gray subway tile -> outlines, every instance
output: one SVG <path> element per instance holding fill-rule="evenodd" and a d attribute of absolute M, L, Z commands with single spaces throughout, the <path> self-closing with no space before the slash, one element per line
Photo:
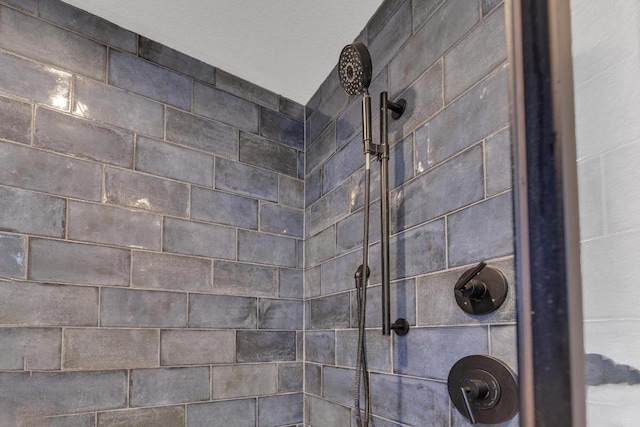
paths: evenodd
<path fill-rule="evenodd" d="M 303 211 L 291 209 L 274 204 L 262 203 L 260 209 L 260 230 L 266 232 L 288 236 L 302 238 L 303 236 Z"/>
<path fill-rule="evenodd" d="M 100 309 L 101 326 L 132 327 L 187 327 L 187 295 L 183 293 L 162 292 L 154 291 L 108 288 L 102 288 L 101 293 Z"/>
<path fill-rule="evenodd" d="M 129 250 L 50 240 L 31 238 L 30 242 L 28 278 L 36 280 L 58 282 L 65 282 L 112 286 L 129 286 L 130 254 Z"/>
<path fill-rule="evenodd" d="M 312 426 L 347 426 L 350 422 L 350 412 L 349 408 L 315 397 L 310 397 L 306 402 L 307 419 Z"/>
<path fill-rule="evenodd" d="M 240 132 L 239 160 L 245 163 L 279 172 L 293 177 L 297 177 L 297 152 L 293 149 L 267 139 L 245 132 Z"/>
<path fill-rule="evenodd" d="M 306 172 L 309 173 L 313 171 L 327 160 L 336 150 L 336 126 L 334 121 L 315 141 L 309 144 L 306 151 Z"/>
<path fill-rule="evenodd" d="M 302 269 L 291 269 L 279 268 L 279 296 L 282 298 L 297 298 L 302 299 L 304 295 L 303 282 L 303 273 Z"/>
<path fill-rule="evenodd" d="M 356 98 L 349 106 L 336 120 L 336 143 L 339 148 L 346 143 L 359 131 L 361 132 L 363 128 L 362 103 L 360 98 Z M 358 139 L 362 140 L 362 136 Z"/>
<path fill-rule="evenodd" d="M 272 394 L 276 393 L 277 389 L 277 369 L 276 364 L 250 364 L 244 365 L 213 366 L 211 369 L 212 383 L 212 399 L 223 399 L 230 398 Z"/>
<path fill-rule="evenodd" d="M 491 355 L 501 360 L 509 365 L 513 369 L 517 371 L 518 365 L 517 325 L 509 325 L 493 326 L 490 327 L 490 333 Z"/>
<path fill-rule="evenodd" d="M 63 237 L 66 213 L 66 205 L 64 199 L 31 192 L 19 189 L 0 187 L 0 229 L 15 232 L 54 237 Z"/>
<path fill-rule="evenodd" d="M 322 195 L 322 171 L 320 167 L 317 170 L 306 178 L 304 186 L 305 196 L 305 207 L 309 206 L 316 202 Z"/>
<path fill-rule="evenodd" d="M 394 348 L 394 369 L 395 373 L 442 380 L 447 379 L 450 370 L 454 363 L 463 357 L 474 354 L 488 354 L 488 333 L 486 327 L 444 327 L 442 328 L 413 328 L 409 334 L 403 339 L 397 339 Z M 438 354 L 438 357 L 429 357 L 433 354 Z"/>
<path fill-rule="evenodd" d="M 444 77 L 445 101 L 450 102 L 492 71 L 506 59 L 506 43 L 504 7 L 487 19 L 473 31 L 467 35 L 464 40 L 444 56 Z"/>
<path fill-rule="evenodd" d="M 311 329 L 325 329 L 348 328 L 350 324 L 350 302 L 348 293 L 342 293 L 340 294 L 313 299 L 309 301 L 309 319 Z"/>
<path fill-rule="evenodd" d="M 239 295 L 250 296 L 276 296 L 277 288 L 278 273 L 276 268 L 235 262 L 215 261 L 214 264 L 213 289 L 217 292 Z"/>
<path fill-rule="evenodd" d="M 64 331 L 64 351 L 62 365 L 64 369 L 75 369 L 90 370 L 128 368 L 157 367 L 160 341 L 158 331 L 154 330 L 99 329 L 79 329 L 71 328 Z"/>
<path fill-rule="evenodd" d="M 54 0 L 52 1 L 39 1 L 39 16 L 44 19 L 103 42 L 112 46 L 135 54 L 137 50 L 137 38 L 135 33 L 131 32 L 97 16 L 84 11 L 69 5 L 61 1 Z"/>
<path fill-rule="evenodd" d="M 383 67 L 387 65 L 398 51 L 411 36 L 412 31 L 411 22 L 412 17 L 411 2 L 406 0 L 389 19 L 384 26 L 370 42 L 369 47 L 372 56 L 375 60 L 373 67 L 373 74 L 376 75 Z"/>
<path fill-rule="evenodd" d="M 62 416 L 45 416 L 38 419 L 38 421 L 34 421 L 33 427 L 95 427 L 95 422 L 96 414 L 90 413 L 92 414 L 85 414 Z"/>
<path fill-rule="evenodd" d="M 36 113 L 34 139 L 34 145 L 73 156 L 130 168 L 133 161 L 133 133 L 108 127 L 86 120 L 82 120 L 71 115 L 63 114 L 44 108 L 38 108 Z"/>
<path fill-rule="evenodd" d="M 504 127 L 509 121 L 509 107 L 507 77 L 506 68 L 501 68 L 498 72 L 476 86 L 454 102 L 436 116 L 424 127 L 417 130 L 416 135 L 416 174 L 422 173 L 434 165 L 477 142 L 489 135 Z"/>
<path fill-rule="evenodd" d="M 420 379 L 373 373 L 371 379 L 372 411 L 376 414 L 395 421 L 410 425 L 447 426 L 449 421 L 449 399 L 446 384 L 438 383 Z M 426 406 L 424 402 L 430 402 Z M 402 393 L 397 392 L 402 389 Z"/>
<path fill-rule="evenodd" d="M 303 180 L 292 178 L 283 175 L 279 175 L 279 186 L 278 203 L 285 206 L 301 209 L 304 209 L 304 186 L 305 182 Z"/>
<path fill-rule="evenodd" d="M 305 298 L 310 298 L 320 296 L 321 292 L 321 266 L 319 265 L 312 268 L 307 269 L 304 274 L 304 294 Z"/>
<path fill-rule="evenodd" d="M 472 315 L 460 310 L 453 296 L 453 286 L 466 270 L 472 268 L 472 266 L 445 271 L 417 278 L 417 298 L 418 324 L 427 326 L 432 325 L 460 325 L 478 323 L 514 322 L 516 318 L 515 279 L 513 258 L 494 262 L 488 262 L 489 266 L 497 269 L 505 275 L 509 286 L 506 300 L 498 310 L 482 316 Z"/>
<path fill-rule="evenodd" d="M 132 286 L 145 288 L 211 292 L 212 274 L 212 261 L 203 259 L 158 253 L 134 251 L 132 255 Z"/>
<path fill-rule="evenodd" d="M 449 216 L 448 225 L 449 266 L 455 266 L 462 265 L 487 259 L 513 254 L 513 214 L 512 193 L 510 192 L 493 198 Z"/>
<path fill-rule="evenodd" d="M 32 101 L 42 103 L 58 109 L 68 111 L 70 106 L 71 74 L 14 56 L 4 52 L 0 52 L 0 90 Z"/>
<path fill-rule="evenodd" d="M 399 318 L 405 318 L 411 326 L 416 324 L 416 300 L 415 296 L 416 290 L 414 279 L 409 279 L 390 283 L 390 316 L 392 322 Z M 380 308 L 382 305 L 382 293 L 381 286 L 370 286 L 367 293 L 366 322 L 366 327 L 371 328 L 380 328 L 382 324 L 382 318 Z M 354 290 L 351 304 L 352 308 L 352 327 L 357 327 L 357 298 Z"/>
<path fill-rule="evenodd" d="M 125 408 L 127 404 L 127 372 L 123 370 L 113 370 L 109 371 L 75 372 L 50 372 L 0 373 L 0 392 L 4 398 L 0 400 L 0 413 L 2 417 L 3 424 L 17 426 L 24 421 L 43 415 L 55 415 Z"/>
<path fill-rule="evenodd" d="M 215 79 L 216 69 L 212 66 L 147 38 L 139 36 L 138 54 L 141 57 L 172 69 L 191 76 L 208 83 L 215 84 Z"/>
<path fill-rule="evenodd" d="M 287 394 L 289 395 L 271 396 L 262 397 L 258 398 L 258 427 L 274 427 L 294 424 L 303 422 L 303 394 Z"/>
<path fill-rule="evenodd" d="M 330 125 L 343 109 L 348 105 L 349 97 L 341 87 L 336 87 L 332 93 L 323 99 L 321 104 L 313 112 L 306 122 L 306 124 L 309 129 L 308 142 L 314 142 L 327 126 Z"/>
<path fill-rule="evenodd" d="M 305 118 L 304 106 L 294 101 L 288 99 L 282 96 L 279 96 L 279 111 L 284 114 L 299 121 L 303 122 Z"/>
<path fill-rule="evenodd" d="M 138 212 L 134 212 L 98 204 L 93 204 L 70 201 L 68 212 L 68 238 L 74 240 L 110 244 L 115 245 L 159 250 L 161 242 L 161 216 Z"/>
<path fill-rule="evenodd" d="M 90 287 L 65 286 L 57 285 L 47 285 L 35 283 L 13 282 L 4 282 L 0 288 L 0 312 L 4 314 L 0 319 L 0 323 L 5 326 L 96 326 L 98 322 L 98 289 Z"/>
<path fill-rule="evenodd" d="M 352 213 L 364 206 L 365 182 L 365 173 L 363 169 L 353 174 L 349 186 L 349 202 Z M 380 196 L 380 168 L 372 168 L 370 176 L 370 200 L 377 200 Z"/>
<path fill-rule="evenodd" d="M 342 254 L 351 251 L 356 248 L 362 246 L 363 242 L 363 229 L 364 211 L 361 209 L 337 223 L 336 228 L 337 244 L 338 254 Z M 381 229 L 380 224 L 381 217 L 380 212 L 380 202 L 376 201 L 371 204 L 369 218 L 369 242 L 371 243 L 380 240 L 380 233 Z"/>
<path fill-rule="evenodd" d="M 446 0 L 423 0 L 419 2 L 412 2 L 413 10 L 413 28 L 414 32 L 426 21 L 430 18 L 433 14 Z"/>
<path fill-rule="evenodd" d="M 362 255 L 362 251 L 355 251 L 348 254 L 333 259 L 327 262 L 322 265 L 322 277 L 321 284 L 322 294 L 329 294 L 354 288 L 354 276 L 356 271 L 361 264 L 363 259 Z"/>
<path fill-rule="evenodd" d="M 261 108 L 260 125 L 260 135 L 300 150 L 304 150 L 304 126 L 302 122 L 295 120 L 266 108 Z"/>
<path fill-rule="evenodd" d="M 127 410 L 99 413 L 97 427 L 185 427 L 185 410 L 184 406 L 176 406 L 174 407 L 163 407 Z"/>
<path fill-rule="evenodd" d="M 414 171 L 414 151 L 413 136 L 409 135 L 391 147 L 390 146 L 389 171 L 389 188 L 393 189 L 404 183 L 413 177 Z"/>
<path fill-rule="evenodd" d="M 196 116 L 192 114 L 171 108 L 166 108 L 166 136 L 167 140 L 171 141 L 230 159 L 237 159 L 238 155 L 238 130 L 230 126 L 210 120 Z"/>
<path fill-rule="evenodd" d="M 105 84 L 88 79 L 76 77 L 74 83 L 76 98 L 74 103 L 73 112 L 76 116 L 84 117 L 156 137 L 163 137 L 164 131 L 164 109 L 162 104 L 158 103 Z"/>
<path fill-rule="evenodd" d="M 192 81 L 188 77 L 163 68 L 132 55 L 112 50 L 109 56 L 109 84 L 188 111 L 191 106 L 191 97 Z"/>
<path fill-rule="evenodd" d="M 21 102 L 7 98 L 0 97 L 0 115 L 3 119 L 0 125 L 0 138 L 14 141 L 22 143 L 29 144 L 31 140 L 31 130 L 32 108 L 30 104 Z"/>
<path fill-rule="evenodd" d="M 414 34 L 393 59 L 390 63 L 389 75 L 390 79 L 390 94 L 396 94 L 408 86 L 451 47 L 470 29 L 479 21 L 479 9 L 477 3 L 464 0 L 454 0 L 447 2 L 435 12 L 431 19 Z"/>
<path fill-rule="evenodd" d="M 228 193 L 217 191 L 213 191 L 197 187 L 192 187 L 191 194 L 191 211 L 193 219 L 227 225 L 250 229 L 258 229 L 258 201 L 256 200 Z"/>
<path fill-rule="evenodd" d="M 394 236 L 390 240 L 390 272 L 391 280 L 419 275 L 445 268 L 445 256 L 446 246 L 444 224 L 444 220 L 437 220 Z M 370 259 L 380 259 L 380 245 L 377 244 L 371 248 Z M 371 283 L 381 283 L 379 269 L 373 269 Z"/>
<path fill-rule="evenodd" d="M 296 337 L 294 331 L 236 331 L 236 361 L 240 363 L 253 362 L 296 361 Z"/>
<path fill-rule="evenodd" d="M 100 80 L 105 80 L 107 51 L 106 46 L 19 12 L 3 7 L 0 16 L 0 47 L 9 51 L 24 55 L 37 60 L 55 65 Z"/>
<path fill-rule="evenodd" d="M 200 115 L 231 125 L 250 132 L 258 133 L 259 111 L 259 106 L 253 103 L 220 90 L 194 81 L 193 98 L 193 112 Z"/>
<path fill-rule="evenodd" d="M 304 378 L 305 382 L 305 393 L 312 394 L 317 396 L 321 395 L 322 387 L 321 389 L 322 366 L 317 364 L 307 362 L 304 364 L 305 368 L 305 374 Z"/>
<path fill-rule="evenodd" d="M 370 369 L 378 371 L 385 371 L 390 372 L 392 367 L 391 354 L 391 337 L 382 335 L 377 327 L 376 330 L 369 330 L 365 332 L 365 337 L 367 356 L 367 362 Z M 343 331 L 336 331 L 336 364 L 342 366 L 355 367 L 357 362 L 358 330 L 345 330 Z M 376 315 L 380 312 L 380 305 L 376 304 Z"/>
<path fill-rule="evenodd" d="M 414 131 L 417 127 L 438 112 L 443 107 L 442 86 L 442 61 L 438 61 L 403 92 L 393 99 L 404 99 L 407 104 L 405 113 L 397 120 L 390 119 L 389 123 L 389 140 L 391 144 Z"/>
<path fill-rule="evenodd" d="M 303 363 L 299 362 L 295 362 L 291 363 L 280 363 L 278 366 L 278 393 L 299 392 L 303 391 Z"/>
<path fill-rule="evenodd" d="M 40 151 L 31 148 L 8 143 L 0 143 L 0 183 L 8 185 L 87 200 L 99 201 L 101 190 L 101 169 L 100 165 Z"/>
<path fill-rule="evenodd" d="M 256 398 L 246 399 L 219 401 L 207 403 L 187 405 L 188 421 L 188 427 L 255 427 L 256 423 Z"/>
<path fill-rule="evenodd" d="M 512 188 L 512 177 L 513 173 L 512 166 L 512 161 L 511 138 L 509 129 L 505 129 L 490 138 L 486 140 L 485 151 L 486 173 L 486 187 L 487 195 L 494 195 L 505 190 Z"/>
<path fill-rule="evenodd" d="M 255 329 L 257 324 L 257 302 L 255 298 L 215 295 L 203 295 L 191 294 L 189 297 L 189 327 L 194 328 L 235 328 L 233 329 L 246 328 Z"/>
<path fill-rule="evenodd" d="M 382 3 L 382 4 L 370 19 L 366 27 L 368 41 L 370 42 L 387 23 L 397 10 L 401 6 L 405 0 L 390 0 Z"/>
<path fill-rule="evenodd" d="M 176 330 L 162 330 L 161 335 L 160 360 L 160 365 L 198 365 L 228 363 L 233 363 L 235 360 L 235 335 L 233 331 Z"/>
<path fill-rule="evenodd" d="M 364 157 L 362 154 L 362 139 L 355 136 L 352 140 L 330 157 L 322 167 L 323 189 L 323 193 L 328 193 L 339 184 L 350 177 L 354 172 L 364 166 Z"/>
<path fill-rule="evenodd" d="M 287 267 L 296 267 L 297 264 L 296 259 L 297 255 L 296 250 L 296 240 L 290 238 L 255 232 L 244 230 L 238 230 L 238 260 Z"/>
<path fill-rule="evenodd" d="M 489 13 L 498 5 L 503 1 L 501 0 L 482 0 L 482 9 L 483 15 L 487 15 Z"/>
<path fill-rule="evenodd" d="M 59 370 L 61 366 L 60 355 L 62 347 L 61 342 L 61 330 L 49 328 L 0 328 L 0 345 L 4 350 L 0 356 L 0 369 L 7 370 Z"/>
<path fill-rule="evenodd" d="M 276 110 L 279 108 L 279 99 L 278 95 L 270 91 L 217 68 L 215 86 L 222 90 L 252 102 Z"/>
<path fill-rule="evenodd" d="M 136 169 L 156 175 L 205 186 L 213 187 L 213 179 L 214 157 L 208 155 L 144 137 L 139 137 L 136 146 Z"/>
<path fill-rule="evenodd" d="M 351 369 L 340 368 L 332 366 L 323 366 L 322 391 L 322 396 L 325 398 L 345 406 L 354 407 L 354 388 L 355 370 Z M 363 397 L 360 397 L 360 404 L 364 405 Z M 363 388 L 361 382 L 361 393 L 363 393 Z"/>
<path fill-rule="evenodd" d="M 312 332 L 308 331 L 305 334 L 305 361 L 318 362 L 318 363 L 335 364 L 335 331 Z"/>
<path fill-rule="evenodd" d="M 391 212 L 390 227 L 393 233 L 433 219 L 482 199 L 484 195 L 483 149 L 480 144 L 471 149 L 435 168 L 406 185 L 395 190 L 390 195 L 390 208 Z M 425 203 L 426 199 L 430 203 Z"/>
<path fill-rule="evenodd" d="M 277 202 L 278 196 L 278 176 L 275 172 L 268 171 L 228 160 L 217 158 L 215 166 L 215 187 L 222 190 L 229 191 L 234 193 L 271 201 Z"/>
<path fill-rule="evenodd" d="M 209 383 L 209 369 L 205 367 L 194 367 L 188 368 L 144 369 L 132 370 L 130 376 L 130 407 L 159 405 L 188 402 L 192 402 L 208 400 L 210 396 Z"/>
<path fill-rule="evenodd" d="M 7 4 L 30 13 L 35 15 L 38 10 L 38 0 L 3 0 L 3 2 Z"/>
<path fill-rule="evenodd" d="M 313 235 L 338 221 L 349 214 L 350 206 L 350 194 L 349 190 L 350 182 L 347 181 L 323 197 L 309 208 L 310 233 Z"/>
<path fill-rule="evenodd" d="M 260 298 L 258 309 L 258 328 L 263 329 L 268 329 L 303 330 L 303 310 L 304 306 L 302 301 L 298 301 L 271 299 Z"/>
<path fill-rule="evenodd" d="M 0 234 L 0 278 L 24 278 L 26 270 L 26 251 L 25 247 L 26 243 L 26 237 L 1 233 Z"/>
<path fill-rule="evenodd" d="M 104 196 L 103 201 L 121 206 L 142 209 L 157 213 L 187 217 L 189 208 L 189 187 L 185 184 L 145 175 L 136 172 L 108 167 L 105 170 L 104 187 Z"/>

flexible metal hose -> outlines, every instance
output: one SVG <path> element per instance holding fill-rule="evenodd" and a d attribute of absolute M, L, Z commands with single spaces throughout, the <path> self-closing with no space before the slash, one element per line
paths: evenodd
<path fill-rule="evenodd" d="M 354 385 L 354 394 L 356 414 L 357 427 L 368 427 L 370 415 L 370 397 L 369 374 L 367 365 L 366 350 L 365 328 L 366 322 L 366 294 L 369 269 L 368 265 L 369 259 L 369 226 L 370 204 L 370 154 L 366 152 L 365 158 L 364 194 L 363 231 L 363 259 L 360 277 L 356 273 L 357 303 L 358 329 L 358 340 L 356 370 L 356 377 Z M 365 409 L 363 419 L 360 407 L 360 389 L 363 384 Z"/>

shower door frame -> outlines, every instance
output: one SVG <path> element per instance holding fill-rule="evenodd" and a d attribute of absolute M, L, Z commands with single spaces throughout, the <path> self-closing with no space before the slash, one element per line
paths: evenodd
<path fill-rule="evenodd" d="M 521 407 L 519 424 L 523 427 L 582 427 L 586 426 L 583 328 L 578 203 L 571 40 L 570 7 L 567 0 L 505 0 L 508 50 L 510 69 L 510 88 L 512 135 L 514 151 L 514 204 L 518 321 L 518 345 Z"/>

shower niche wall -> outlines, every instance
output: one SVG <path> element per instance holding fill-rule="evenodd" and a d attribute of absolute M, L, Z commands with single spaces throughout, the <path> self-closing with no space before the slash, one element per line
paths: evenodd
<path fill-rule="evenodd" d="M 0 0 L 0 347 L 0 424 L 27 426 L 234 426 L 353 426 L 356 329 L 353 277 L 362 249 L 363 167 L 360 100 L 343 93 L 334 70 L 305 107 L 56 0 Z M 370 49 L 374 65 L 370 94 L 375 101 L 383 90 L 393 99 L 405 98 L 409 107 L 400 120 L 389 122 L 391 211 L 391 317 L 408 319 L 412 331 L 404 337 L 380 335 L 380 269 L 372 266 L 366 330 L 371 374 L 373 426 L 461 426 L 469 424 L 450 404 L 445 383 L 451 365 L 469 354 L 490 354 L 516 369 L 511 162 L 503 4 L 499 1 L 475 0 L 385 1 L 357 38 Z M 510 287 L 506 302 L 493 313 L 477 318 L 460 311 L 452 294 L 459 275 L 482 260 L 505 273 Z M 372 231 L 380 230 L 377 164 L 372 169 Z M 380 236 L 372 233 L 371 260 L 380 258 Z M 380 126 L 374 109 L 373 130 Z"/>

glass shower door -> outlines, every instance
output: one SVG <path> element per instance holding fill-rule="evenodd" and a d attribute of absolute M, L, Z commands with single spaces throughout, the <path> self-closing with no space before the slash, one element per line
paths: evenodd
<path fill-rule="evenodd" d="M 637 0 L 618 0 L 611 2 L 584 0 L 571 0 L 571 20 L 580 221 L 581 265 L 583 289 L 584 343 L 586 355 L 587 425 L 591 427 L 637 426 L 640 418 L 640 328 L 640 202 L 640 4 Z"/>

